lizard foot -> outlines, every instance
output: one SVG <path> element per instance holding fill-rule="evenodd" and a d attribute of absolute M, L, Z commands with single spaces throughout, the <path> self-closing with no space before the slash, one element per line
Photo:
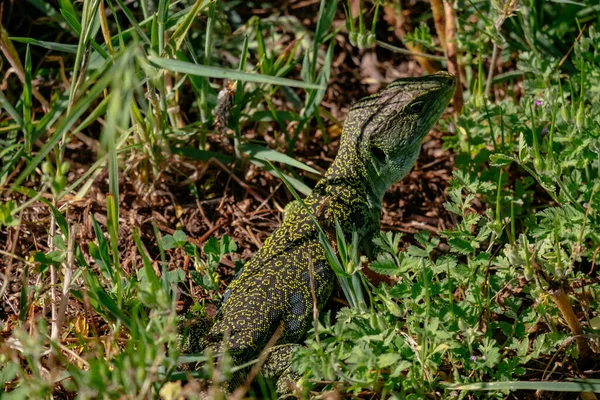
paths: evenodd
<path fill-rule="evenodd" d="M 288 399 L 299 398 L 295 393 L 296 383 L 300 377 L 292 368 L 292 362 L 293 352 L 301 346 L 297 344 L 284 344 L 275 346 L 269 349 L 267 357 L 261 369 L 262 374 L 265 378 L 276 379 L 276 390 L 279 400 Z"/>

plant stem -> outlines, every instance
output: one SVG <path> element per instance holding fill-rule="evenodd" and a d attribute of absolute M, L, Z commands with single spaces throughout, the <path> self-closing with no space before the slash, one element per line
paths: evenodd
<path fill-rule="evenodd" d="M 561 284 L 558 288 L 550 291 L 550 295 L 568 324 L 574 336 L 579 353 L 580 360 L 585 361 L 589 359 L 590 349 L 588 342 L 583 336 L 583 328 L 574 312 L 569 300 Z"/>

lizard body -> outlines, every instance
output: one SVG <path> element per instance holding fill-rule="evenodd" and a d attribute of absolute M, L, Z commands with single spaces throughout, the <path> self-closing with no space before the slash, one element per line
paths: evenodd
<path fill-rule="evenodd" d="M 276 376 L 289 373 L 290 347 L 302 340 L 313 319 L 313 285 L 318 309 L 321 309 L 330 296 L 336 280 L 335 274 L 327 262 L 324 251 L 319 241 L 318 231 L 310 214 L 316 217 L 321 227 L 333 227 L 337 218 L 345 235 L 351 235 L 353 228 L 358 230 L 362 243 L 369 243 L 372 237 L 378 232 L 382 198 L 389 186 L 404 177 L 412 167 L 419 153 L 422 140 L 442 114 L 455 90 L 454 78 L 445 72 L 426 77 L 398 79 L 376 94 L 362 99 L 351 108 L 344 124 L 339 151 L 332 165 L 305 200 L 306 208 L 297 203 L 287 207 L 283 223 L 264 243 L 263 247 L 247 262 L 239 275 L 233 280 L 224 294 L 223 303 L 214 324 L 206 336 L 192 339 L 197 341 L 198 347 L 218 352 L 227 348 L 235 364 L 242 364 L 257 357 L 281 324 L 283 329 L 276 346 L 272 348 L 263 369 Z M 242 383 L 242 375 L 229 385 L 231 389 Z M 278 390 L 286 390 L 278 384 Z"/>

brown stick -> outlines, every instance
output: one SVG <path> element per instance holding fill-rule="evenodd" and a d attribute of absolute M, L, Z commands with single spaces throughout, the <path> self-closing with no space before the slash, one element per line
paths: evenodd
<path fill-rule="evenodd" d="M 445 27 L 444 9 L 443 0 L 431 0 L 431 8 L 433 15 L 435 28 L 440 42 L 440 44 L 445 53 L 447 51 L 447 47 Z"/>
<path fill-rule="evenodd" d="M 589 345 L 587 341 L 583 336 L 583 328 L 575 314 L 568 298 L 562 286 L 557 287 L 559 288 L 550 291 L 552 298 L 564 317 L 572 332 L 576 341 L 579 353 L 579 358 L 583 360 L 587 359 L 590 353 Z"/>
<path fill-rule="evenodd" d="M 248 185 L 239 178 L 221 162 L 215 158 L 211 158 L 210 161 L 216 164 L 228 174 L 230 175 L 232 179 L 242 187 L 260 203 L 264 202 L 264 198 L 256 192 Z"/>
<path fill-rule="evenodd" d="M 267 359 L 269 355 L 269 349 L 273 347 L 277 342 L 283 331 L 283 323 L 281 323 L 261 353 L 257 362 L 253 366 L 247 376 L 244 384 L 233 392 L 229 398 L 229 400 L 241 400 L 245 394 L 249 389 L 252 382 L 260 370 Z"/>
<path fill-rule="evenodd" d="M 454 95 L 453 104 L 456 111 L 459 115 L 461 113 L 464 104 L 463 91 L 460 76 L 460 71 L 457 59 L 457 48 L 454 40 L 455 36 L 456 26 L 455 16 L 453 8 L 453 0 L 443 0 L 445 13 L 445 19 L 446 27 L 445 31 L 446 35 L 447 45 L 448 72 L 455 76 L 456 82 L 456 90 Z"/>
<path fill-rule="evenodd" d="M 406 42 L 403 39 L 406 34 L 405 23 L 405 19 L 402 14 L 399 0 L 394 0 L 384 7 L 384 13 L 389 23 L 394 26 L 395 36 L 400 39 L 411 53 L 421 53 L 421 46 Z M 414 55 L 415 59 L 421 67 L 431 74 L 437 72 L 438 68 L 427 58 L 419 55 Z"/>

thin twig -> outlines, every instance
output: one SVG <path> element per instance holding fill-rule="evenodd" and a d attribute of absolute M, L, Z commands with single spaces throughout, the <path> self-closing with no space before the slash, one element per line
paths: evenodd
<path fill-rule="evenodd" d="M 58 347 L 64 352 L 68 354 L 82 364 L 86 369 L 89 368 L 89 363 L 84 359 L 72 350 L 66 346 L 59 342 L 57 342 Z"/>
<path fill-rule="evenodd" d="M 16 245 L 18 241 L 20 234 L 20 229 L 21 225 L 17 225 L 14 231 L 14 235 L 11 235 L 12 242 L 11 248 L 9 253 L 0 250 L 0 254 L 8 256 L 9 260 L 4 275 L 4 279 L 0 288 L 0 297 L 3 296 L 10 281 L 10 277 L 12 272 L 13 260 L 17 259 L 20 261 L 25 261 L 25 260 L 15 255 Z"/>
<path fill-rule="evenodd" d="M 209 238 L 212 233 L 225 224 L 225 220 L 219 220 L 215 225 L 199 238 L 198 237 L 197 242 L 201 244 L 205 242 Z"/>
<path fill-rule="evenodd" d="M 568 58 L 568 57 L 573 50 L 576 44 L 579 40 L 583 33 L 587 27 L 587 24 L 583 26 L 578 35 L 571 46 L 568 51 L 555 67 L 553 71 L 552 70 L 553 74 Z"/>
<path fill-rule="evenodd" d="M 260 203 L 264 202 L 264 198 L 257 193 L 248 185 L 239 178 L 221 162 L 215 158 L 211 158 L 210 161 L 215 163 L 222 169 L 231 176 L 231 178 L 243 188 L 251 195 Z"/>
<path fill-rule="evenodd" d="M 260 211 L 263 206 L 267 206 L 265 207 L 270 210 L 271 209 L 268 203 L 272 198 L 283 183 L 284 182 L 280 182 L 275 188 L 267 197 L 250 215 L 251 218 L 253 216 Z"/>
<path fill-rule="evenodd" d="M 74 267 L 74 240 L 76 232 L 76 228 L 73 226 L 70 231 L 67 249 L 67 258 L 66 263 L 63 263 L 63 289 L 57 317 L 57 337 L 51 339 L 55 339 L 55 340 L 59 338 L 66 316 L 66 310 L 68 303 L 71 283 Z"/>
<path fill-rule="evenodd" d="M 308 253 L 309 276 L 310 282 L 310 286 L 313 303 L 313 322 L 315 334 L 315 338 L 318 346 L 320 347 L 320 341 L 318 333 L 318 317 L 319 313 L 318 306 L 315 289 L 314 278 L 315 273 L 314 270 L 314 266 L 311 255 L 312 254 Z"/>
<path fill-rule="evenodd" d="M 56 267 L 52 264 L 50 264 L 51 290 L 51 314 L 52 318 L 51 327 L 51 333 L 50 337 L 53 339 L 58 339 L 57 316 L 57 311 L 58 313 L 57 304 L 56 290 L 57 282 Z M 48 246 L 50 251 L 54 250 L 53 238 L 56 232 L 56 221 L 53 212 L 50 217 L 50 234 L 48 240 Z"/>
<path fill-rule="evenodd" d="M 454 96 L 454 108 L 457 114 L 461 114 L 464 102 L 462 86 L 460 76 L 460 70 L 457 59 L 457 47 L 455 41 L 456 21 L 453 6 L 453 0 L 444 0 L 446 31 L 447 48 L 448 70 L 456 79 L 456 90 Z"/>
<path fill-rule="evenodd" d="M 403 49 L 399 47 L 389 44 L 380 40 L 376 40 L 376 44 L 381 47 L 394 52 L 413 56 L 440 61 L 445 61 L 445 58 L 442 56 L 438 56 L 411 50 Z M 408 48 L 408 44 L 407 45 Z"/>
<path fill-rule="evenodd" d="M 383 7 L 386 16 L 394 26 L 394 32 L 396 37 L 402 41 L 412 56 L 414 56 L 419 65 L 429 73 L 435 73 L 438 69 L 434 64 L 430 62 L 430 58 L 435 60 L 439 56 L 432 56 L 420 52 L 422 46 L 404 40 L 406 35 L 405 22 L 405 17 L 403 16 L 399 1 L 395 1 Z M 390 50 L 402 53 L 406 52 L 406 50 L 396 48 L 392 49 L 388 47 Z M 385 47 L 381 42 L 377 42 L 378 45 Z M 440 61 L 444 61 L 443 56 Z"/>
<path fill-rule="evenodd" d="M 257 362 L 253 366 L 246 378 L 244 384 L 234 391 L 229 398 L 231 400 L 241 400 L 248 390 L 252 382 L 264 364 L 269 355 L 269 351 L 275 344 L 279 339 L 283 331 L 283 321 L 278 327 L 269 341 L 261 353 Z"/>
<path fill-rule="evenodd" d="M 485 92 L 485 97 L 488 98 L 490 94 L 492 81 L 493 79 L 494 73 L 494 69 L 496 62 L 498 54 L 499 47 L 494 41 L 493 45 L 493 49 L 492 56 L 490 63 L 486 85 Z"/>
<path fill-rule="evenodd" d="M 444 8 L 442 0 L 431 0 L 431 8 L 434 20 L 434 23 L 436 31 L 440 44 L 446 54 L 447 48 L 447 44 L 445 31 Z"/>
<path fill-rule="evenodd" d="M 587 340 L 583 335 L 583 328 L 575 314 L 568 298 L 561 284 L 558 288 L 550 291 L 551 296 L 570 328 L 575 339 L 579 353 L 579 359 L 584 360 L 588 358 L 590 353 L 590 348 Z"/>

